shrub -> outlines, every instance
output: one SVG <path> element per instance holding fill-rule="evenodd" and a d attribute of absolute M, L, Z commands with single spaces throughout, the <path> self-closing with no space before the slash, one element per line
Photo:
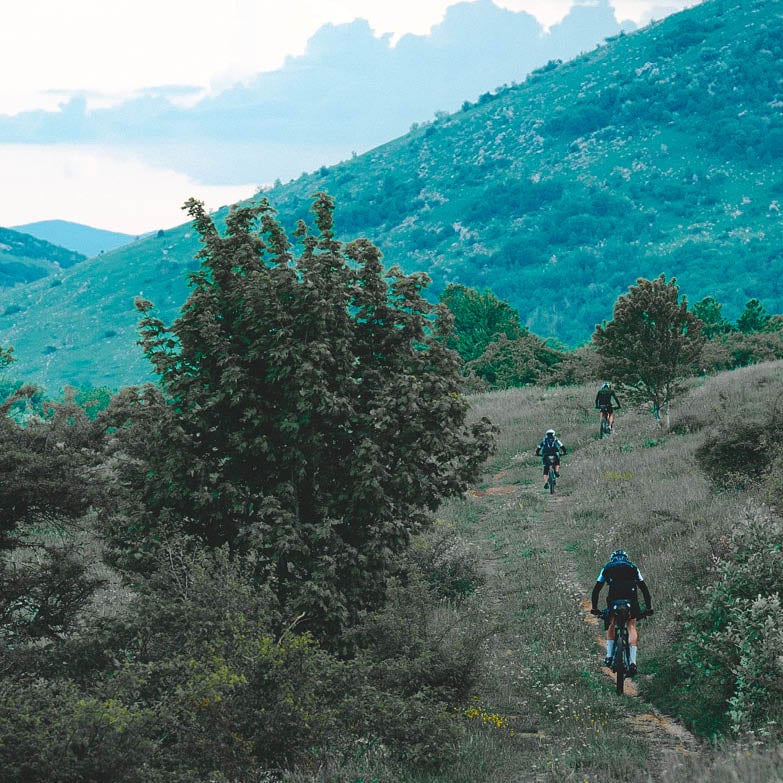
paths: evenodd
<path fill-rule="evenodd" d="M 714 581 L 703 590 L 704 604 L 694 610 L 686 626 L 685 641 L 679 660 L 684 691 L 693 694 L 691 719 L 698 728 L 780 738 L 783 734 L 783 671 L 780 653 L 783 637 L 780 588 L 783 582 L 783 523 L 766 509 L 750 508 L 733 530 L 721 540 L 721 551 L 714 554 Z"/>

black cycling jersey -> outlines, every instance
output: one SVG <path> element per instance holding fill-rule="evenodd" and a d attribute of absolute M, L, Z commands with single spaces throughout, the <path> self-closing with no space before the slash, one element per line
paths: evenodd
<path fill-rule="evenodd" d="M 608 584 L 609 588 L 607 599 L 607 606 L 617 599 L 629 599 L 632 604 L 632 615 L 638 617 L 640 615 L 637 588 L 641 589 L 647 609 L 651 609 L 651 598 L 649 590 L 638 567 L 628 559 L 616 559 L 608 562 L 603 566 L 597 578 L 592 594 L 592 607 L 596 609 L 600 592 L 604 584 Z"/>
<path fill-rule="evenodd" d="M 621 407 L 620 403 L 614 391 L 610 389 L 600 389 L 596 395 L 595 406 L 597 408 L 604 407 L 612 409 L 612 399 L 614 399 L 615 404 L 618 408 Z"/>

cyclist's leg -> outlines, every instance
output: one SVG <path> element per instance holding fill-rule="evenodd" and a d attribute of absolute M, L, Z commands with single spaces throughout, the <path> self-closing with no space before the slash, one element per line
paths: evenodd
<path fill-rule="evenodd" d="M 638 644 L 637 620 L 633 617 L 629 619 L 627 626 L 628 632 L 629 654 L 629 663 L 635 667 L 636 663 Z"/>
<path fill-rule="evenodd" d="M 616 636 L 614 615 L 610 613 L 609 625 L 606 632 L 606 652 L 605 663 L 610 664 L 614 651 Z"/>

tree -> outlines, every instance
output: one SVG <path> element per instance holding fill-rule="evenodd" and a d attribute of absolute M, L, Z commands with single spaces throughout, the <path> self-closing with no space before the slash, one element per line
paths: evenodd
<path fill-rule="evenodd" d="M 687 375 L 689 367 L 697 361 L 703 347 L 702 323 L 693 313 L 688 311 L 685 297 L 679 302 L 679 292 L 675 277 L 667 283 L 663 274 L 653 282 L 642 278 L 615 302 L 613 320 L 607 324 L 597 325 L 592 339 L 602 360 L 602 374 L 624 385 L 630 394 L 638 400 L 651 403 L 653 414 L 659 420 L 662 413 L 668 418 L 669 403 L 677 391 L 677 381 Z"/>
<path fill-rule="evenodd" d="M 512 341 L 520 337 L 527 331 L 521 325 L 518 312 L 506 302 L 501 300 L 488 289 L 483 292 L 457 284 L 449 284 L 440 297 L 440 302 L 449 308 L 454 318 L 454 330 L 447 344 L 458 352 L 465 362 L 469 362 L 481 356 L 489 344 L 501 335 Z"/>
<path fill-rule="evenodd" d="M 703 322 L 702 334 L 708 339 L 720 334 L 724 334 L 731 331 L 731 325 L 723 316 L 721 312 L 722 304 L 710 295 L 697 302 L 693 307 L 693 312 L 696 317 Z"/>
<path fill-rule="evenodd" d="M 202 240 L 201 268 L 191 276 L 192 293 L 171 327 L 152 315 L 152 303 L 140 300 L 141 342 L 160 379 L 161 396 L 149 389 L 126 392 L 114 424 L 137 466 L 128 475 L 144 502 L 130 513 L 116 540 L 132 557 L 144 553 L 171 525 L 211 547 L 224 546 L 257 556 L 259 578 L 274 586 L 282 607 L 325 637 L 338 631 L 362 609 L 380 604 L 400 554 L 445 496 L 462 494 L 492 448 L 494 427 L 486 420 L 468 424 L 468 403 L 458 392 L 459 358 L 444 345 L 453 323 L 446 307 L 429 304 L 420 294 L 429 281 L 422 274 L 404 275 L 396 268 L 384 273 L 377 248 L 364 238 L 344 245 L 334 239 L 332 228 L 333 201 L 323 193 L 315 195 L 316 235 L 301 222 L 295 235 L 302 249 L 298 258 L 267 201 L 231 210 L 222 236 L 198 200 L 186 205 Z M 133 434 L 136 419 L 142 433 L 151 414 L 158 423 L 158 435 L 149 443 Z"/>
<path fill-rule="evenodd" d="M 73 627 L 81 610 L 87 605 L 101 581 L 88 573 L 88 566 L 77 550 L 77 535 L 53 536 L 54 531 L 71 533 L 82 526 L 81 521 L 98 493 L 101 483 L 94 471 L 96 447 L 102 441 L 100 429 L 70 397 L 61 403 L 43 402 L 41 416 L 29 416 L 23 427 L 8 413 L 17 406 L 25 404 L 41 391 L 32 386 L 22 386 L 0 405 L 0 634 L 8 643 L 22 649 L 23 643 L 33 638 L 35 649 L 43 650 L 42 640 L 56 641 L 64 638 Z"/>
<path fill-rule="evenodd" d="M 748 301 L 743 312 L 737 320 L 737 330 L 746 334 L 766 331 L 769 328 L 770 316 L 758 299 L 754 298 Z"/>

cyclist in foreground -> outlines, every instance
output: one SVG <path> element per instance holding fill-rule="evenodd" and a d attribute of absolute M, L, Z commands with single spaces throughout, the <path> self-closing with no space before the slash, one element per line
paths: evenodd
<path fill-rule="evenodd" d="M 565 455 L 567 450 L 563 443 L 557 437 L 554 429 L 548 429 L 544 437 L 537 447 L 535 452 L 536 456 L 541 456 L 543 461 L 543 474 L 547 479 L 543 489 L 549 489 L 549 473 L 550 465 L 549 456 L 555 457 L 552 465 L 555 477 L 559 479 L 560 455 Z"/>
<path fill-rule="evenodd" d="M 637 659 L 638 635 L 636 624 L 639 617 L 653 615 L 650 592 L 636 564 L 631 561 L 624 550 L 619 549 L 612 552 L 610 559 L 601 569 L 592 592 L 591 601 L 591 614 L 600 616 L 601 612 L 597 607 L 600 592 L 604 584 L 608 584 L 607 608 L 611 607 L 613 601 L 626 598 L 631 604 L 631 618 L 628 622 L 628 636 L 630 659 L 629 676 L 633 677 L 637 672 Z M 607 666 L 611 665 L 615 642 L 615 625 L 614 616 L 610 612 L 606 638 L 606 657 L 604 662 Z M 646 612 L 641 612 L 637 592 L 637 586 L 641 591 L 645 600 Z"/>
<path fill-rule="evenodd" d="M 614 407 L 612 404 L 613 399 L 617 408 L 622 407 L 614 391 L 608 382 L 604 382 L 596 394 L 595 403 L 595 408 L 599 410 L 601 418 L 606 418 L 609 428 L 610 433 L 614 423 Z"/>

